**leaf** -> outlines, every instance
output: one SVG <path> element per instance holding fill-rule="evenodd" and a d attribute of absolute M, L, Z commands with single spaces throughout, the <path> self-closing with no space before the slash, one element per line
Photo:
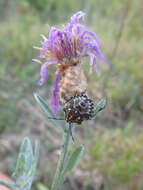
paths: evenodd
<path fill-rule="evenodd" d="M 38 190 L 48 190 L 50 189 L 41 183 L 38 183 L 37 186 Z"/>
<path fill-rule="evenodd" d="M 48 105 L 42 97 L 35 93 L 34 92 L 34 96 L 37 102 L 46 114 L 48 117 L 53 118 L 57 117 L 52 113 L 52 112 Z M 61 125 L 60 124 L 60 122 L 56 120 L 52 119 L 51 120 L 51 122 L 58 127 L 61 126 L 59 127 L 63 129 L 64 130 L 66 129 Z"/>
<path fill-rule="evenodd" d="M 104 109 L 105 108 L 107 104 L 107 100 L 105 99 L 101 99 L 97 104 L 94 109 L 94 114 L 93 112 L 92 117 L 95 117 L 97 113 Z"/>
<path fill-rule="evenodd" d="M 55 116 L 52 112 L 47 104 L 41 96 L 35 93 L 34 92 L 34 96 L 37 102 L 45 112 L 49 117 L 55 117 Z"/>
<path fill-rule="evenodd" d="M 73 153 L 71 155 L 67 161 L 62 173 L 63 177 L 64 176 L 68 173 L 72 171 L 77 165 L 80 159 L 82 154 L 83 154 L 84 148 L 83 146 L 79 146 L 81 147 L 77 147 Z"/>
<path fill-rule="evenodd" d="M 13 190 L 15 190 L 20 187 L 16 184 L 2 181 L 0 181 L 0 185 L 3 185 Z"/>
<path fill-rule="evenodd" d="M 19 187 L 19 189 L 23 189 L 30 190 L 32 185 L 33 179 L 35 175 L 37 165 L 39 154 L 39 145 L 36 141 L 35 145 L 34 154 L 33 152 L 32 145 L 28 137 L 25 137 L 20 148 L 20 152 L 18 158 L 16 166 L 16 168 L 13 175 L 16 181 L 16 183 Z"/>
<path fill-rule="evenodd" d="M 28 137 L 25 137 L 22 143 L 20 148 L 20 152 L 18 158 L 15 171 L 14 172 L 13 176 L 15 176 L 17 178 L 22 171 L 22 173 L 24 172 L 28 172 L 31 167 L 31 166 L 33 162 L 33 152 L 31 143 Z"/>
<path fill-rule="evenodd" d="M 55 189 L 61 185 L 64 181 L 67 174 L 73 170 L 77 165 L 79 161 L 84 150 L 84 148 L 85 147 L 81 146 L 77 148 L 76 148 L 74 152 L 70 155 L 69 159 L 66 161 L 65 166 L 63 169 L 61 174 L 58 179 L 58 184 L 57 182 L 56 187 Z"/>

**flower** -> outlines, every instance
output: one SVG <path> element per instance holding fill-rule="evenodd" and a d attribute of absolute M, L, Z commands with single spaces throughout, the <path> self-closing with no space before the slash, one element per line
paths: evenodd
<path fill-rule="evenodd" d="M 42 36 L 43 40 L 41 42 L 41 47 L 37 49 L 41 50 L 40 51 L 39 59 L 41 60 L 33 60 L 41 63 L 40 79 L 39 84 L 42 85 L 44 84 L 48 71 L 49 66 L 54 64 L 58 65 L 57 74 L 56 78 L 54 82 L 54 86 L 52 90 L 51 103 L 51 107 L 54 112 L 58 111 L 57 110 L 58 102 L 58 84 L 60 80 L 61 71 L 58 66 L 64 65 L 66 68 L 74 63 L 78 62 L 80 63 L 82 58 L 87 57 L 91 58 L 90 59 L 90 64 L 95 72 L 96 70 L 97 72 L 97 59 L 103 62 L 107 62 L 106 61 L 100 49 L 100 43 L 96 35 L 96 34 L 89 30 L 83 25 L 79 23 L 79 19 L 83 18 L 85 14 L 84 12 L 80 11 L 79 11 L 71 17 L 70 21 L 62 30 L 54 27 L 52 27 L 47 38 L 43 34 Z"/>

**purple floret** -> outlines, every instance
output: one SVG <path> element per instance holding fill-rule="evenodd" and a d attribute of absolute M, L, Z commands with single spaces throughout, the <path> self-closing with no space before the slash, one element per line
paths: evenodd
<path fill-rule="evenodd" d="M 48 66 L 54 64 L 58 63 L 56 62 L 58 61 L 50 60 L 46 62 L 41 65 L 40 75 L 41 77 L 39 81 L 39 85 L 43 85 L 46 79 L 46 78 L 48 71 Z"/>
<path fill-rule="evenodd" d="M 56 76 L 55 81 L 54 79 L 53 87 L 51 91 L 50 105 L 53 112 L 56 113 L 58 112 L 58 90 L 59 92 L 58 82 L 60 81 L 61 77 L 60 78 L 60 74 L 59 72 Z"/>

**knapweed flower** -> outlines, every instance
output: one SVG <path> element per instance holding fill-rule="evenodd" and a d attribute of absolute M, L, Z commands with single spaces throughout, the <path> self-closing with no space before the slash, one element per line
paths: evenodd
<path fill-rule="evenodd" d="M 84 119 L 89 119 L 93 108 L 93 101 L 89 99 L 86 93 L 86 85 L 87 87 L 86 79 L 84 75 L 81 62 L 83 58 L 88 57 L 90 58 L 90 67 L 95 71 L 97 71 L 97 61 L 107 62 L 106 61 L 100 49 L 100 44 L 96 34 L 89 30 L 83 25 L 79 23 L 79 19 L 84 17 L 85 13 L 81 11 L 79 11 L 71 17 L 70 22 L 62 29 L 52 27 L 49 33 L 48 38 L 42 35 L 43 39 L 41 42 L 41 47 L 39 48 L 40 52 L 39 59 L 34 60 L 42 64 L 41 65 L 40 77 L 41 76 L 39 83 L 43 85 L 46 79 L 48 71 L 50 65 L 57 65 L 56 75 L 51 93 L 51 107 L 52 111 L 56 113 L 58 111 L 58 107 L 59 101 L 63 105 L 63 109 L 65 113 L 66 119 L 69 122 L 81 123 Z"/>

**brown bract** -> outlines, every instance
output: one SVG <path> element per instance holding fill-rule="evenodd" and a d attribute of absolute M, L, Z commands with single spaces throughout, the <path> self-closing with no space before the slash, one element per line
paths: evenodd
<path fill-rule="evenodd" d="M 85 91 L 86 91 L 86 85 L 87 87 L 86 79 L 83 72 L 82 67 L 80 63 L 81 62 L 71 62 L 73 63 L 66 64 L 62 64 L 59 66 L 59 70 L 61 74 L 61 80 L 59 82 L 59 100 L 61 104 L 64 104 L 69 98 L 75 96 L 73 95 L 79 94 Z"/>

